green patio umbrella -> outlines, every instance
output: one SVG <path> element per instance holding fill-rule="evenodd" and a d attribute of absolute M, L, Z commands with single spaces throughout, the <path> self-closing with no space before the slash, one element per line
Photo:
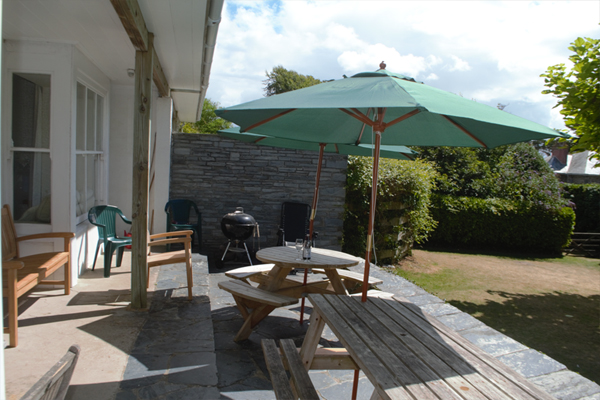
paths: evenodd
<path fill-rule="evenodd" d="M 367 144 L 352 145 L 344 144 L 308 142 L 297 140 L 285 139 L 247 132 L 241 133 L 239 127 L 235 127 L 217 131 L 219 135 L 249 143 L 253 143 L 259 145 L 301 150 L 319 151 L 319 155 L 313 199 L 309 227 L 309 238 L 312 240 L 314 229 L 314 220 L 317 208 L 319 191 L 321 170 L 324 152 L 346 155 L 372 156 L 374 152 L 374 146 Z M 386 158 L 412 160 L 416 153 L 405 146 L 381 146 L 380 151 L 380 156 Z M 305 299 L 303 296 L 302 301 L 300 319 L 300 324 L 302 324 Z M 306 285 L 307 279 L 307 270 L 305 270 L 303 283 Z"/>
<path fill-rule="evenodd" d="M 355 74 L 350 78 L 327 82 L 313 86 L 217 110 L 217 115 L 239 125 L 242 132 L 248 131 L 269 136 L 306 141 L 345 144 L 375 144 L 370 211 L 367 236 L 363 287 L 361 301 L 366 301 L 370 268 L 380 150 L 381 145 L 478 147 L 491 148 L 502 145 L 532 140 L 547 139 L 563 136 L 563 134 L 538 124 L 502 111 L 423 84 L 405 76 L 388 72 L 383 61 L 378 71 Z M 352 398 L 356 398 L 358 375 L 356 372 Z M 365 129 L 371 127 L 371 134 Z"/>
<path fill-rule="evenodd" d="M 322 83 L 317 85 L 216 110 L 217 115 L 239 125 L 242 132 L 249 131 L 274 137 L 312 142 L 323 142 L 341 144 L 375 144 L 371 203 L 365 261 L 365 283 L 369 275 L 374 216 L 376 201 L 379 152 L 381 145 L 482 147 L 489 148 L 518 142 L 559 137 L 563 134 L 546 127 L 489 106 L 416 82 L 412 78 L 388 72 L 383 61 L 378 71 L 360 73 L 349 78 Z M 362 301 L 366 300 L 367 283 L 363 287 Z M 372 134 L 368 132 L 367 126 L 371 128 Z"/>

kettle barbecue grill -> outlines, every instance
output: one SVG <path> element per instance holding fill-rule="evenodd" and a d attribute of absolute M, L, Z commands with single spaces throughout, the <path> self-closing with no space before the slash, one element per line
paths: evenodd
<path fill-rule="evenodd" d="M 240 252 L 245 252 L 251 265 L 253 265 L 245 240 L 249 239 L 256 231 L 258 234 L 258 225 L 255 220 L 251 215 L 244 213 L 242 207 L 237 207 L 235 212 L 224 215 L 221 221 L 221 230 L 228 239 L 228 243 L 224 253 L 222 254 L 221 262 L 223 262 L 228 251 L 239 253 Z M 244 248 L 239 248 L 239 243 L 243 244 Z M 231 247 L 232 242 L 235 242 L 235 247 Z"/>

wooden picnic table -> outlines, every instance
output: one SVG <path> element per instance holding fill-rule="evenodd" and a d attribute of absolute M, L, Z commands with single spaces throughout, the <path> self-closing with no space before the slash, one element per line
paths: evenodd
<path fill-rule="evenodd" d="M 274 266 L 254 266 L 245 268 L 242 273 L 233 273 L 228 276 L 238 279 L 219 283 L 220 288 L 231 293 L 245 321 L 235 337 L 235 342 L 247 339 L 254 328 L 276 308 L 297 303 L 297 299 L 301 297 L 306 293 L 330 293 L 349 294 L 335 269 L 349 267 L 357 264 L 361 260 L 351 255 L 331 250 L 321 249 L 313 249 L 310 261 L 297 260 L 297 250 L 293 247 L 279 246 L 260 250 L 256 255 L 257 259 L 269 263 Z M 329 278 L 329 281 L 321 280 L 304 285 L 298 281 L 287 279 L 289 272 L 293 269 L 303 269 L 316 267 L 323 269 Z M 258 287 L 251 286 L 246 279 L 250 279 L 259 283 Z M 264 274 L 267 268 L 271 268 L 269 274 Z"/>
<path fill-rule="evenodd" d="M 361 369 L 375 387 L 372 399 L 552 399 L 552 397 L 517 373 L 477 347 L 406 299 L 396 297 L 388 299 L 369 297 L 365 303 L 356 297 L 333 295 L 309 294 L 308 298 L 313 307 L 310 325 L 299 353 L 306 369 L 354 369 Z M 345 348 L 329 355 L 317 348 L 325 323 L 332 330 Z"/>
<path fill-rule="evenodd" d="M 275 264 L 268 275 L 268 279 L 260 284 L 259 288 L 272 292 L 277 292 L 282 286 L 289 274 L 294 269 L 308 269 L 317 268 L 323 270 L 329 279 L 335 293 L 340 294 L 348 294 L 348 293 L 337 270 L 354 266 L 358 264 L 360 259 L 351 255 L 337 251 L 319 248 L 312 248 L 311 260 L 297 260 L 298 252 L 294 247 L 280 246 L 262 249 L 256 253 L 256 258 L 261 261 Z M 294 297 L 299 297 L 303 293 L 310 292 L 310 284 L 302 289 L 300 287 L 295 295 L 291 293 L 287 295 Z"/>

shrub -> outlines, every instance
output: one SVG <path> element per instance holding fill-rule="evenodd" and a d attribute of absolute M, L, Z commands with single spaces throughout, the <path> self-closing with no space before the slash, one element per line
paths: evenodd
<path fill-rule="evenodd" d="M 429 212 L 430 197 L 436 173 L 431 164 L 423 161 L 408 161 L 381 159 L 380 163 L 375 222 L 375 248 L 379 263 L 391 263 L 396 262 L 411 252 L 413 242 L 419 243 L 426 239 L 428 233 L 436 226 Z M 346 206 L 343 231 L 342 251 L 358 256 L 364 256 L 366 249 L 366 241 L 372 181 L 372 159 L 368 157 L 351 157 L 348 161 L 348 169 L 346 191 Z"/>
<path fill-rule="evenodd" d="M 428 240 L 428 244 L 450 246 L 473 249 L 486 249 L 508 251 L 517 250 L 529 253 L 541 253 L 560 254 L 563 247 L 569 244 L 576 216 L 570 207 L 547 208 L 527 202 L 493 198 L 483 199 L 442 195 L 434 195 L 432 203 L 432 216 L 439 224 Z"/>
<path fill-rule="evenodd" d="M 565 184 L 561 184 L 564 192 L 563 196 L 575 204 L 575 213 L 576 217 L 575 228 L 575 232 L 600 232 L 600 184 Z"/>

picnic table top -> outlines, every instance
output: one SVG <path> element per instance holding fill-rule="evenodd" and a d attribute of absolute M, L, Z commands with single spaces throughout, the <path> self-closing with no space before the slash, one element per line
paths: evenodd
<path fill-rule="evenodd" d="M 298 254 L 296 247 L 280 246 L 261 249 L 256 254 L 256 258 L 265 263 L 275 263 L 278 267 L 302 269 L 319 268 L 325 269 L 346 268 L 359 264 L 360 259 L 351 255 L 341 252 L 327 249 L 317 248 L 312 248 L 311 260 L 297 260 Z"/>
<path fill-rule="evenodd" d="M 503 399 L 554 399 L 552 397 L 500 362 L 472 344 L 433 317 L 426 314 L 415 305 L 407 300 L 399 298 L 368 298 L 366 302 L 361 302 L 360 298 L 334 295 L 309 294 L 308 297 L 318 316 L 322 317 L 346 349 L 352 358 L 373 384 L 379 396 L 384 399 L 482 399 L 486 398 Z M 315 347 L 318 343 L 319 329 L 312 330 L 308 329 L 301 353 L 311 352 L 306 347 Z"/>

